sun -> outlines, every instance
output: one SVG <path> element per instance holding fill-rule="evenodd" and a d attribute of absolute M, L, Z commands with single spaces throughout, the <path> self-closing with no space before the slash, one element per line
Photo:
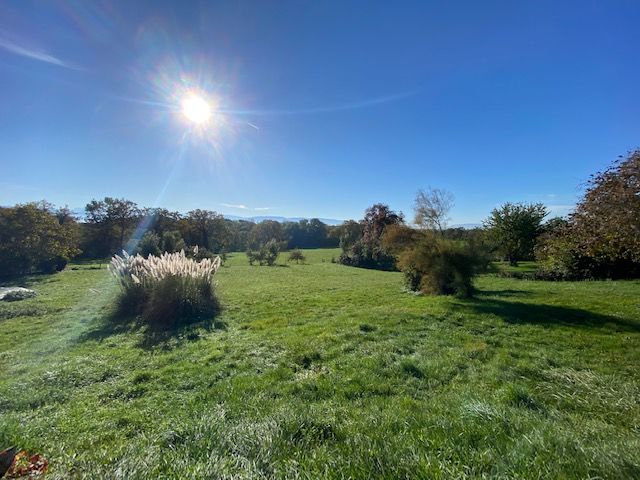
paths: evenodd
<path fill-rule="evenodd" d="M 205 99 L 198 95 L 194 94 L 190 94 L 182 100 L 182 113 L 187 120 L 197 125 L 201 125 L 208 122 L 212 113 L 211 105 Z"/>

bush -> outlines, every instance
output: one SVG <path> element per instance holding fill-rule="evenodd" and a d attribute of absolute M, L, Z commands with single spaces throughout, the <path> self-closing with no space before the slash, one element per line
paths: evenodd
<path fill-rule="evenodd" d="M 390 271 L 396 269 L 396 259 L 394 255 L 388 251 L 379 243 L 368 243 L 361 240 L 352 245 L 347 251 L 341 252 L 338 262 L 344 265 L 357 267 Z"/>
<path fill-rule="evenodd" d="M 280 252 L 281 244 L 274 239 L 272 239 L 260 247 L 259 250 L 247 250 L 246 254 L 250 264 L 251 265 L 258 261 L 261 266 L 264 265 L 273 266 L 276 262 Z"/>
<path fill-rule="evenodd" d="M 219 257 L 204 247 L 195 246 L 195 247 L 189 247 L 187 256 L 197 261 L 201 261 L 206 259 L 213 260 Z M 220 259 L 221 264 L 223 259 Z"/>
<path fill-rule="evenodd" d="M 260 250 L 260 257 L 261 255 L 260 263 L 261 265 L 265 264 L 271 266 L 272 266 L 276 263 L 278 256 L 280 252 L 280 244 L 274 239 L 272 239 L 262 246 Z"/>
<path fill-rule="evenodd" d="M 413 291 L 420 291 L 426 294 L 451 294 L 462 297 L 467 297 L 473 294 L 473 278 L 488 267 L 489 261 L 489 256 L 480 246 L 470 243 L 450 241 L 429 235 L 420 240 L 415 246 L 404 251 L 400 254 L 398 264 L 404 274 L 407 287 Z"/>
<path fill-rule="evenodd" d="M 165 253 L 160 256 L 149 255 L 146 259 L 140 255 L 130 256 L 123 252 L 123 257 L 114 256 L 108 268 L 120 284 L 122 291 L 120 299 L 120 313 L 141 315 L 144 320 L 153 325 L 165 327 L 174 326 L 187 320 L 215 314 L 218 308 L 218 303 L 215 293 L 215 283 L 212 278 L 220 266 L 220 259 L 205 259 L 199 262 L 188 258 L 183 251 L 177 253 Z"/>
<path fill-rule="evenodd" d="M 148 231 L 143 235 L 138 244 L 136 248 L 135 253 L 142 255 L 144 257 L 151 255 L 158 256 L 161 254 L 160 247 L 160 237 L 156 233 L 152 231 Z"/>
<path fill-rule="evenodd" d="M 288 259 L 289 262 L 296 261 L 297 265 L 301 260 L 304 264 L 304 262 L 306 258 L 302 251 L 298 249 L 295 249 L 290 252 Z"/>
<path fill-rule="evenodd" d="M 162 233 L 161 247 L 162 251 L 170 253 L 177 252 L 186 248 L 185 243 L 180 232 L 176 230 L 172 231 L 166 231 Z"/>

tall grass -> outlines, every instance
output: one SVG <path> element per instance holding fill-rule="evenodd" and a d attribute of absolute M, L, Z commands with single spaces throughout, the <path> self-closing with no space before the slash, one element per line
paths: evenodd
<path fill-rule="evenodd" d="M 128 315 L 132 314 L 139 315 L 149 323 L 160 326 L 171 326 L 193 319 L 212 315 L 218 310 L 218 304 L 213 277 L 220 267 L 221 263 L 220 257 L 198 261 L 186 257 L 184 251 L 173 253 L 164 253 L 159 256 L 150 255 L 146 258 L 140 255 L 132 256 L 123 251 L 123 256 L 114 255 L 108 269 L 118 282 L 122 292 L 119 301 L 119 312 Z"/>

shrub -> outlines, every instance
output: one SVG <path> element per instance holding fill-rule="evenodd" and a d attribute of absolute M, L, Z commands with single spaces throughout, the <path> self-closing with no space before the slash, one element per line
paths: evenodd
<path fill-rule="evenodd" d="M 195 246 L 188 249 L 188 256 L 196 261 L 200 261 L 206 259 L 213 260 L 219 257 L 204 247 Z M 223 259 L 220 259 L 221 264 Z"/>
<path fill-rule="evenodd" d="M 138 244 L 135 251 L 136 253 L 146 257 L 150 255 L 158 256 L 161 254 L 160 247 L 160 237 L 156 233 L 152 231 L 148 231 L 143 235 Z"/>
<path fill-rule="evenodd" d="M 141 314 L 144 319 L 151 324 L 161 326 L 172 326 L 186 320 L 214 314 L 218 307 L 213 276 L 219 268 L 221 263 L 218 257 L 213 260 L 207 258 L 199 262 L 188 258 L 183 251 L 176 253 L 165 253 L 160 256 L 149 255 L 146 259 L 140 255 L 131 256 L 123 252 L 123 257 L 114 256 L 108 268 L 119 283 L 122 290 L 120 301 L 120 313 L 133 314 Z"/>
<path fill-rule="evenodd" d="M 289 262 L 294 261 L 296 261 L 297 265 L 302 260 L 303 264 L 306 259 L 306 258 L 302 251 L 298 249 L 295 249 L 290 252 L 288 260 Z"/>
<path fill-rule="evenodd" d="M 180 232 L 176 230 L 171 231 L 166 231 L 162 233 L 161 247 L 162 251 L 171 253 L 180 251 L 186 248 L 185 243 Z"/>
<path fill-rule="evenodd" d="M 420 291 L 426 294 L 451 294 L 463 297 L 470 296 L 473 292 L 473 278 L 482 271 L 486 270 L 489 263 L 489 255 L 479 246 L 472 243 L 450 241 L 434 236 L 426 235 L 415 246 L 404 251 L 400 254 L 398 263 L 405 276 L 405 281 L 408 288 L 413 291 Z"/>
<path fill-rule="evenodd" d="M 264 265 L 273 266 L 276 262 L 282 245 L 274 239 L 271 239 L 260 247 L 259 250 L 254 250 L 250 249 L 246 252 L 250 265 L 253 265 L 257 261 L 261 266 Z"/>
<path fill-rule="evenodd" d="M 253 264 L 260 259 L 258 259 L 259 255 L 259 251 L 248 249 L 246 252 L 247 257 L 250 265 L 254 265 Z"/>

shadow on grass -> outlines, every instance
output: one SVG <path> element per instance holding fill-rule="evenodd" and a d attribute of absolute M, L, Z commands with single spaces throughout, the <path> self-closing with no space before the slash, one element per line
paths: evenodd
<path fill-rule="evenodd" d="M 485 297 L 494 296 L 503 297 L 524 296 L 529 295 L 532 293 L 526 290 L 510 289 L 503 290 L 477 290 L 474 294 L 478 297 Z"/>
<path fill-rule="evenodd" d="M 508 323 L 517 324 L 535 324 L 545 326 L 552 326 L 557 325 L 588 328 L 601 328 L 606 327 L 610 329 L 619 331 L 640 332 L 640 323 L 628 319 L 595 313 L 587 310 L 555 305 L 527 303 L 503 300 L 492 298 L 481 298 L 487 295 L 499 296 L 499 292 L 478 292 L 478 297 L 459 302 L 458 306 L 466 310 L 470 310 L 477 314 L 490 314 L 501 318 Z M 515 295 L 511 293 L 503 296 Z"/>
<path fill-rule="evenodd" d="M 213 316 L 198 316 L 187 318 L 169 325 L 161 325 L 147 322 L 140 316 L 125 315 L 116 311 L 104 318 L 97 327 L 84 333 L 80 338 L 79 342 L 90 341 L 102 341 L 112 336 L 129 333 L 142 333 L 137 346 L 144 349 L 152 349 L 158 347 L 165 349 L 171 349 L 186 343 L 199 340 L 201 331 L 211 332 L 218 330 L 226 330 L 227 324 L 217 318 L 220 312 L 220 307 Z"/>

